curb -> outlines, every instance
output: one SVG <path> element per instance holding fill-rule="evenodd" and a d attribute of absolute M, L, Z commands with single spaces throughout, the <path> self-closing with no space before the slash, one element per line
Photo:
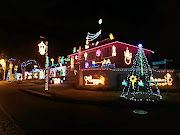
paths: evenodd
<path fill-rule="evenodd" d="M 52 99 L 54 97 L 50 94 L 44 93 L 36 91 L 25 89 L 18 89 L 24 92 L 30 93 L 31 94 L 40 96 L 47 97 Z"/>

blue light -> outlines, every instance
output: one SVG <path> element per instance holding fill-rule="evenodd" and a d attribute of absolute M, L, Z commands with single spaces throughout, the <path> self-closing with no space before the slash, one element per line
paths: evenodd
<path fill-rule="evenodd" d="M 142 44 L 140 42 L 138 45 L 139 48 L 142 48 Z"/>

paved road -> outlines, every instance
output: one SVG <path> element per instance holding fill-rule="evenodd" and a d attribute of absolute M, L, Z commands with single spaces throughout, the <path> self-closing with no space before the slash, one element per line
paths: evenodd
<path fill-rule="evenodd" d="M 11 118 L 16 124 L 18 128 L 19 127 L 23 130 L 25 134 L 30 135 L 50 135 L 81 134 L 85 135 L 90 134 L 118 134 L 118 135 L 126 133 L 127 134 L 160 134 L 164 133 L 179 134 L 180 109 L 179 105 L 151 105 L 147 106 L 139 105 L 135 105 L 128 106 L 120 104 L 119 106 L 115 105 L 109 106 L 103 105 L 81 104 L 62 101 L 55 101 L 40 97 L 17 90 L 24 87 L 19 85 L 5 82 L 0 82 L 0 105 L 3 109 Z M 134 114 L 132 111 L 136 109 L 144 109 L 148 111 L 148 114 L 142 115 Z"/>

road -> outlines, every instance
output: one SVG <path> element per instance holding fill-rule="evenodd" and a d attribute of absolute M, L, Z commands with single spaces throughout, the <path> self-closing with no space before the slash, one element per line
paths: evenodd
<path fill-rule="evenodd" d="M 159 105 L 153 104 L 145 107 L 140 105 L 136 106 L 128 106 L 120 104 L 121 105 L 114 105 L 110 106 L 102 105 L 83 104 L 70 102 L 56 101 L 37 96 L 20 91 L 23 87 L 14 83 L 4 82 L 0 81 L 0 105 L 3 109 L 8 115 L 14 121 L 18 127 L 22 129 L 25 134 L 30 135 L 50 135 L 81 134 L 85 135 L 94 134 L 149 134 L 161 134 L 165 133 L 178 134 L 180 133 L 179 129 L 180 113 L 180 106 L 176 104 L 170 105 L 162 104 L 164 105 Z M 136 109 L 145 109 L 149 113 L 145 115 L 141 115 L 135 114 L 132 111 Z"/>

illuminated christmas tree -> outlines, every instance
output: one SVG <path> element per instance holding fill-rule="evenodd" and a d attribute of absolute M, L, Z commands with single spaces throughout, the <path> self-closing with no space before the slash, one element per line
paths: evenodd
<path fill-rule="evenodd" d="M 160 91 L 157 86 L 157 82 L 154 82 L 149 78 L 153 77 L 152 69 L 151 69 L 150 65 L 149 65 L 143 49 L 141 44 L 138 45 L 139 48 L 134 60 L 133 61 L 132 71 L 129 73 L 126 80 L 123 80 L 122 85 L 124 85 L 124 88 L 122 94 L 119 96 L 122 97 L 135 101 L 153 101 L 157 100 L 162 99 L 162 96 L 160 95 Z M 153 89 L 152 88 L 151 83 L 155 83 L 155 90 Z"/>

